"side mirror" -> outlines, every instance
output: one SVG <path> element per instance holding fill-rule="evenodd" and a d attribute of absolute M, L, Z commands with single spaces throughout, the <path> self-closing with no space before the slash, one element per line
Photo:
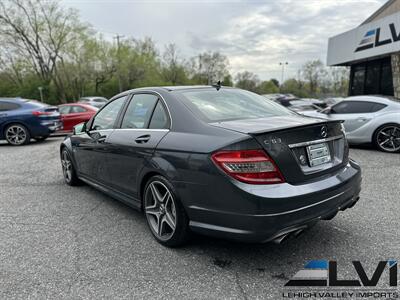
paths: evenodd
<path fill-rule="evenodd" d="M 73 133 L 74 135 L 83 133 L 87 131 L 87 122 L 83 122 L 85 123 L 80 123 L 74 126 L 73 129 Z"/>
<path fill-rule="evenodd" d="M 321 112 L 321 113 L 326 114 L 327 114 L 327 115 L 331 113 L 331 108 L 330 107 L 323 109 Z"/>

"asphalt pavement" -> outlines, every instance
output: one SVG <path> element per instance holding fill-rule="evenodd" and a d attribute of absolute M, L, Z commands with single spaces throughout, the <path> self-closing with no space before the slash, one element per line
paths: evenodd
<path fill-rule="evenodd" d="M 340 213 L 332 221 L 322 221 L 299 237 L 280 244 L 242 244 L 199 236 L 195 236 L 188 246 L 177 249 L 168 249 L 158 244 L 152 237 L 142 214 L 88 186 L 70 187 L 63 182 L 58 150 L 62 138 L 52 138 L 43 142 L 21 147 L 12 147 L 0 142 L 0 299 L 133 299 L 282 299 L 283 293 L 289 291 L 283 285 L 310 260 L 317 259 L 337 260 L 341 277 L 354 277 L 353 260 L 361 261 L 370 277 L 378 262 L 390 258 L 400 260 L 400 154 L 386 154 L 367 148 L 351 148 L 351 156 L 361 164 L 363 171 L 363 184 L 360 202 L 355 207 Z"/>

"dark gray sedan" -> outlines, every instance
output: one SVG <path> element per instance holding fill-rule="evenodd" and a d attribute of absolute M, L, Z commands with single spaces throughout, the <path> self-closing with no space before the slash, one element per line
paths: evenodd
<path fill-rule="evenodd" d="M 135 208 L 143 210 L 152 233 L 161 244 L 169 246 L 182 245 L 188 238 L 191 231 L 218 237 L 250 242 L 280 241 L 291 236 L 295 236 L 321 219 L 331 219 L 340 211 L 351 207 L 358 201 L 361 182 L 361 168 L 348 157 L 348 147 L 341 122 L 316 119 L 300 116 L 275 103 L 253 93 L 242 90 L 217 86 L 141 88 L 124 92 L 111 99 L 89 122 L 76 126 L 73 135 L 65 139 L 60 149 L 63 174 L 67 184 L 74 185 L 84 182 Z"/>

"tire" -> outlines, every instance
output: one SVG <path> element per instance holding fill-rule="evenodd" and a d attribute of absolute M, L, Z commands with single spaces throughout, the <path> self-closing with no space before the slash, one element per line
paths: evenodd
<path fill-rule="evenodd" d="M 63 148 L 61 152 L 61 162 L 64 180 L 68 185 L 73 186 L 81 185 L 82 181 L 77 177 L 75 169 L 70 155 L 67 149 Z"/>
<path fill-rule="evenodd" d="M 395 123 L 389 123 L 381 126 L 374 132 L 372 140 L 376 148 L 381 151 L 391 153 L 395 153 L 400 152 L 400 125 Z"/>
<path fill-rule="evenodd" d="M 39 137 L 35 137 L 34 139 L 38 142 L 42 142 L 48 138 L 50 136 L 41 136 Z"/>
<path fill-rule="evenodd" d="M 17 146 L 25 145 L 29 143 L 31 138 L 29 130 L 23 125 L 18 123 L 14 123 L 16 124 L 11 124 L 7 126 L 4 132 L 4 135 L 7 141 L 10 145 Z"/>
<path fill-rule="evenodd" d="M 183 206 L 178 198 L 173 186 L 168 180 L 161 176 L 157 175 L 150 178 L 145 187 L 143 195 L 143 209 L 146 216 L 147 223 L 154 238 L 161 244 L 168 247 L 177 247 L 185 244 L 188 240 L 190 235 L 189 220 Z"/>

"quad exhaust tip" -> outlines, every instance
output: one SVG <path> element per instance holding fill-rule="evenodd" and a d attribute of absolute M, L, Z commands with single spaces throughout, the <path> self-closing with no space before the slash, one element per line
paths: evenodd
<path fill-rule="evenodd" d="M 281 235 L 271 241 L 276 244 L 280 244 L 285 241 L 291 237 L 297 237 L 301 234 L 303 233 L 305 228 L 300 228 L 302 229 L 295 230 L 285 234 Z"/>

